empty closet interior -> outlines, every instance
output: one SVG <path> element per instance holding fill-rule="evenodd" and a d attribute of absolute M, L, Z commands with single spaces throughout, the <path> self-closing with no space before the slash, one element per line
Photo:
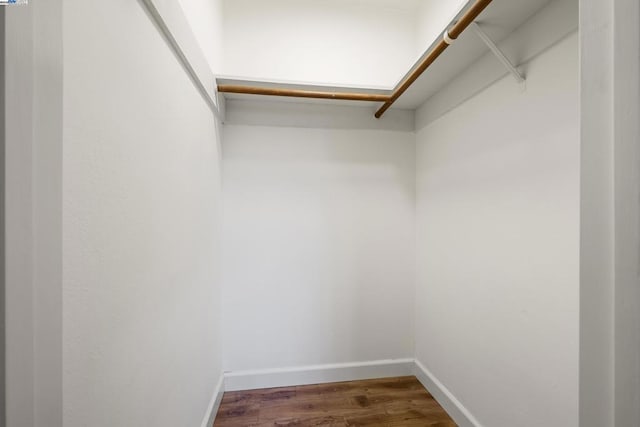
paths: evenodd
<path fill-rule="evenodd" d="M 358 377 L 411 374 L 416 368 L 430 387 L 437 383 L 484 425 L 552 425 L 575 425 L 577 418 L 579 176 L 577 1 L 508 1 L 489 2 L 264 2 L 238 1 L 226 2 L 224 63 L 229 76 L 218 77 L 219 90 L 226 100 L 222 136 L 223 239 L 222 296 L 224 365 L 229 390 Z M 427 60 L 430 64 L 387 110 L 382 108 Z M 469 21 L 466 31 L 447 37 L 477 5 L 487 6 Z"/>
<path fill-rule="evenodd" d="M 95 415 L 120 407 L 112 416 L 113 425 L 197 425 L 209 423 L 223 391 L 415 375 L 461 426 L 578 426 L 580 179 L 578 0 L 255 0 L 102 2 L 72 1 L 75 13 L 65 12 L 64 65 L 65 123 L 63 236 L 66 248 L 64 266 L 64 404 L 70 425 L 92 425 Z M 134 406 L 127 403 L 133 394 L 146 397 Z M 118 87 L 100 88 L 107 81 L 118 81 Z"/>

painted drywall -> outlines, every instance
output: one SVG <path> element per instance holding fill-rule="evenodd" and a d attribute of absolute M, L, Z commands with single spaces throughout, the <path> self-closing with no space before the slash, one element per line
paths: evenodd
<path fill-rule="evenodd" d="M 219 141 L 213 113 L 140 2 L 90 2 L 72 0 L 64 2 L 64 126 L 63 189 L 64 283 L 63 287 L 64 425 L 69 426 L 195 426 L 203 423 L 222 372 L 221 360 L 219 295 L 220 193 Z"/>
<path fill-rule="evenodd" d="M 565 37 L 578 30 L 578 18 L 579 0 L 553 0 L 535 12 L 528 6 L 529 10 L 533 15 L 505 38 L 498 43 L 499 48 L 521 73 L 525 73 L 527 69 L 520 67 L 543 52 Z M 473 97 L 486 88 L 494 84 L 501 78 L 509 74 L 508 70 L 489 49 L 484 47 L 485 54 L 473 62 L 470 66 L 454 77 L 427 100 L 421 107 L 416 126 L 420 128 L 444 115 L 451 110 Z M 483 20 L 483 25 L 492 25 Z M 473 28 L 468 31 L 473 32 Z"/>
<path fill-rule="evenodd" d="M 581 116 L 581 155 L 583 159 L 581 171 L 581 194 L 580 303 L 580 424 L 586 427 L 605 425 L 615 426 L 614 363 L 614 297 L 615 279 L 614 232 L 615 228 L 614 193 L 613 92 L 613 71 L 611 47 L 613 43 L 613 2 L 581 2 L 580 14 Z"/>
<path fill-rule="evenodd" d="M 615 281 L 615 315 L 614 326 L 615 348 L 615 426 L 640 425 L 640 328 L 640 233 L 640 124 L 638 120 L 640 116 L 640 3 L 632 0 L 617 0 L 614 4 L 614 51 L 613 66 L 614 98 L 613 105 L 615 148 Z M 583 162 L 589 162 L 592 158 L 583 158 Z M 582 171 L 587 172 L 588 165 Z M 584 259 L 585 263 L 592 261 Z"/>
<path fill-rule="evenodd" d="M 366 123 L 377 123 L 369 108 L 337 107 L 333 114 L 324 111 L 324 105 L 292 107 L 292 103 L 268 103 L 263 105 L 262 119 L 271 115 L 280 117 L 277 125 L 268 125 L 258 117 L 251 105 L 228 102 L 223 142 L 224 211 L 223 298 L 225 371 L 283 368 L 413 357 L 414 233 L 414 140 L 412 112 L 403 112 L 404 118 L 390 119 L 388 129 L 372 128 Z M 351 127 L 341 117 L 352 117 Z"/>
<path fill-rule="evenodd" d="M 6 323 L 6 423 L 9 427 L 35 425 L 34 366 L 34 339 L 35 331 L 33 309 L 33 188 L 33 134 L 32 130 L 33 110 L 32 99 L 34 94 L 33 85 L 33 16 L 30 9 L 16 8 L 5 12 L 8 41 L 6 45 L 5 92 L 7 111 L 5 133 L 5 221 L 6 269 L 5 273 Z"/>
<path fill-rule="evenodd" d="M 453 20 L 459 11 L 463 9 L 468 2 L 468 0 L 445 1 L 441 0 L 428 0 L 420 3 L 417 15 L 418 19 L 418 23 L 416 29 L 416 54 L 419 58 L 431 45 L 435 41 L 439 38 L 443 31 Z"/>
<path fill-rule="evenodd" d="M 557 425 L 578 426 L 579 176 L 580 150 L 578 116 L 578 37 L 574 33 L 526 65 L 527 88 L 520 87 L 508 76 L 417 132 L 417 252 L 416 357 L 482 425 L 492 427 Z"/>
<path fill-rule="evenodd" d="M 4 8 L 0 12 L 0 135 L 2 136 L 0 140 L 0 173 L 2 177 L 0 184 L 0 295 L 0 421 L 6 423 L 6 377 L 5 373 L 6 369 L 5 360 L 6 345 L 5 340 L 5 291 L 6 287 L 5 272 L 5 182 L 5 122 L 6 118 L 5 107 L 5 18 Z"/>
<path fill-rule="evenodd" d="M 222 0 L 224 4 L 224 74 L 251 78 L 353 86 L 393 87 L 438 37 L 468 0 L 312 0 L 303 2 L 292 0 L 261 1 L 257 0 Z M 183 0 L 185 4 L 203 0 Z"/>
<path fill-rule="evenodd" d="M 179 0 L 182 7 L 193 32 L 200 45 L 212 71 L 216 73 L 222 73 L 223 31 L 223 0 Z"/>
<path fill-rule="evenodd" d="M 580 5 L 581 127 L 581 220 L 580 357 L 580 426 L 591 427 L 604 425 L 621 426 L 640 426 L 640 354 L 638 325 L 640 321 L 639 250 L 639 173 L 640 165 L 638 117 L 640 113 L 640 38 L 639 30 L 640 6 L 637 1 L 629 0 L 598 1 L 582 0 Z"/>
<path fill-rule="evenodd" d="M 6 107 L 5 150 L 6 288 L 6 367 L 7 413 L 1 424 L 9 426 L 62 426 L 62 283 L 61 232 L 62 76 L 62 0 L 54 0 L 26 6 L 9 7 L 4 11 L 6 20 L 5 71 Z"/>
<path fill-rule="evenodd" d="M 309 0 L 302 2 L 294 0 L 225 0 L 224 5 L 224 74 L 260 79 L 281 80 L 342 85 L 381 87 L 391 87 L 404 75 L 416 57 L 415 43 L 417 23 L 417 3 L 402 1 L 378 1 L 374 2 L 358 0 Z"/>

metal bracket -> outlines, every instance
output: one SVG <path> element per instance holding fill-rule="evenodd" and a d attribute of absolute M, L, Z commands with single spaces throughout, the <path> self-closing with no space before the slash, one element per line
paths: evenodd
<path fill-rule="evenodd" d="M 475 21 L 471 25 L 476 33 L 480 38 L 488 47 L 498 59 L 509 71 L 511 73 L 518 83 L 522 83 L 526 80 L 524 77 L 510 61 L 498 47 L 480 27 Z"/>

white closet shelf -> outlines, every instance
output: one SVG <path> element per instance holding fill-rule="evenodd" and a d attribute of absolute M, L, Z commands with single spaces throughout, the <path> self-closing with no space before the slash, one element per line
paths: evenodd
<path fill-rule="evenodd" d="M 454 42 L 407 90 L 394 104 L 392 108 L 417 109 L 431 97 L 453 81 L 460 74 L 471 67 L 477 61 L 490 52 L 488 47 L 472 28 L 468 28 Z M 560 2 L 564 0 L 494 0 L 474 22 L 479 25 L 483 32 L 500 47 L 501 42 L 525 24 L 549 4 L 555 2 Z M 441 40 L 442 34 L 426 51 L 423 55 L 399 82 L 404 81 L 431 50 Z M 570 24 L 560 22 L 550 24 L 553 28 L 539 28 L 540 31 L 557 33 L 556 26 L 560 25 L 565 26 Z M 519 55 L 508 55 L 510 60 L 517 66 L 525 59 Z M 451 26 L 458 18 L 457 16 L 447 28 Z M 538 38 L 536 34 L 530 36 Z M 526 39 L 524 43 L 530 42 Z M 563 16 L 558 18 L 567 18 Z"/>
<path fill-rule="evenodd" d="M 493 0 L 474 21 L 493 44 L 493 48 L 501 50 L 498 54 L 501 58 L 490 58 L 498 68 L 487 72 L 488 67 L 484 67 L 485 74 L 493 74 L 477 80 L 483 82 L 500 77 L 509 72 L 502 64 L 518 66 L 544 50 L 577 28 L 576 9 L 578 0 Z M 441 41 L 450 28 L 478 1 L 470 0 L 441 34 L 398 82 L 395 86 L 388 89 L 308 84 L 304 83 L 258 80 L 236 77 L 219 77 L 215 80 L 219 88 L 237 90 L 256 89 L 272 97 L 282 90 L 291 92 L 287 97 L 274 96 L 284 101 L 293 102 L 370 106 L 377 109 L 384 104 L 385 97 L 389 98 L 398 87 L 407 80 L 429 54 Z M 479 37 L 478 32 L 469 28 L 453 40 L 447 39 L 451 46 L 439 55 L 437 59 L 420 75 L 392 105 L 393 109 L 415 110 L 423 105 L 476 63 L 491 53 L 486 41 Z M 262 95 L 239 93 L 223 93 L 225 99 L 247 99 Z M 316 99 L 307 96 L 319 95 L 330 99 Z M 370 94 L 377 99 L 367 99 Z M 517 32 L 517 37 L 508 37 Z M 368 100 L 354 100 L 350 98 L 364 99 Z M 517 72 L 512 66 L 511 72 Z"/>

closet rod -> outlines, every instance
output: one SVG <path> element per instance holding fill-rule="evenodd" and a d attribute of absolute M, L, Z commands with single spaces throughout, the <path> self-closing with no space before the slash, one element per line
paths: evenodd
<path fill-rule="evenodd" d="M 424 72 L 460 35 L 493 0 L 477 0 L 455 24 L 449 30 L 445 29 L 441 41 L 435 46 L 431 50 L 427 55 L 409 75 L 395 88 L 387 101 L 380 108 L 375 114 L 375 118 L 380 118 L 387 110 Z"/>
<path fill-rule="evenodd" d="M 344 100 L 362 101 L 385 102 L 389 99 L 389 95 L 381 94 L 358 93 L 344 92 L 334 92 L 318 91 L 290 89 L 272 88 L 238 85 L 218 85 L 218 91 L 224 93 L 250 94 L 259 95 L 310 98 Z"/>

